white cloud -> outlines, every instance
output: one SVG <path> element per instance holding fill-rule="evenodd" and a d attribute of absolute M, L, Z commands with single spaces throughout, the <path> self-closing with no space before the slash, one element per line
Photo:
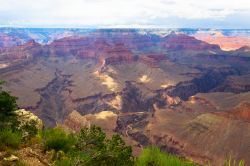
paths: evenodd
<path fill-rule="evenodd" d="M 250 16 L 250 0 L 210 0 L 205 2 L 201 0 L 0 0 L 0 24 L 13 26 L 17 25 L 22 26 L 80 26 L 129 25 L 162 25 L 167 23 L 185 26 L 180 23 L 173 23 L 174 18 L 188 20 L 206 20 L 213 21 L 224 20 L 233 15 L 241 15 L 243 20 Z"/>

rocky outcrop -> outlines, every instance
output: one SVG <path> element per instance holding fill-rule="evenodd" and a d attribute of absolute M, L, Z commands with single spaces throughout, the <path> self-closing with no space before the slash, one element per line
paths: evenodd
<path fill-rule="evenodd" d="M 230 51 L 231 55 L 236 56 L 250 57 L 250 46 L 244 46 L 236 50 L 232 51 Z"/>
<path fill-rule="evenodd" d="M 216 88 L 221 84 L 223 84 L 227 77 L 231 75 L 236 75 L 240 74 L 236 70 L 228 68 L 223 68 L 225 69 L 216 70 L 212 70 L 208 71 L 203 75 L 201 77 L 195 78 L 191 81 L 182 82 L 173 87 L 170 87 L 168 91 L 168 94 L 171 96 L 177 96 L 184 100 L 186 100 L 191 96 L 195 95 L 197 93 L 205 93 L 211 91 L 217 91 Z"/>
<path fill-rule="evenodd" d="M 229 92 L 238 93 L 250 91 L 250 76 L 248 73 L 247 75 L 235 76 L 231 76 L 226 79 L 223 83 L 213 90 L 214 91 Z"/>
<path fill-rule="evenodd" d="M 30 124 L 31 122 L 35 122 L 36 126 L 38 129 L 42 129 L 43 128 L 43 124 L 42 120 L 35 115 L 31 112 L 24 109 L 20 109 L 16 111 L 15 112 L 18 118 L 18 121 L 20 121 L 20 126 L 22 126 L 26 124 Z"/>
<path fill-rule="evenodd" d="M 245 103 L 240 103 L 236 108 L 222 112 L 221 112 L 217 114 L 222 115 L 228 118 L 243 120 L 249 122 L 250 122 L 250 103 L 247 103 L 243 102 Z"/>
<path fill-rule="evenodd" d="M 117 114 L 114 113 L 110 111 L 104 111 L 94 114 L 81 115 L 79 112 L 75 111 L 71 112 L 73 113 L 70 113 L 63 123 L 63 127 L 74 131 L 79 131 L 83 128 L 89 127 L 92 125 L 96 125 L 102 127 L 103 130 L 108 133 L 111 134 L 114 130 L 116 128 Z"/>
<path fill-rule="evenodd" d="M 89 58 L 97 60 L 101 65 L 105 64 L 106 65 L 110 64 L 114 64 L 133 61 L 134 58 L 132 53 L 124 44 L 120 43 L 108 44 L 106 40 L 101 39 L 97 39 L 89 37 L 75 38 L 69 37 L 71 38 L 66 38 L 54 41 L 50 46 L 49 44 L 50 52 L 53 55 L 65 56 L 66 54 L 76 55 L 82 58 Z"/>
<path fill-rule="evenodd" d="M 144 63 L 153 68 L 158 67 L 159 63 L 162 61 L 163 61 L 167 59 L 167 56 L 163 54 L 151 54 L 149 55 L 141 55 L 139 56 L 139 60 Z"/>
<path fill-rule="evenodd" d="M 129 29 L 111 29 L 113 30 L 107 29 L 101 29 L 103 30 L 98 30 L 90 34 L 91 36 L 95 36 L 96 38 L 104 40 L 111 44 L 117 43 L 121 43 L 125 44 L 125 46 L 131 50 L 143 50 L 149 47 L 156 46 L 160 39 L 160 37 L 156 35 L 152 35 L 142 34 L 138 33 L 137 30 Z"/>
<path fill-rule="evenodd" d="M 50 50 L 50 54 L 53 55 L 64 56 L 72 54 L 71 55 L 77 54 L 80 51 L 85 49 L 90 43 L 91 45 L 91 40 L 90 38 L 80 37 L 75 36 L 73 37 L 68 37 L 60 39 L 54 41 L 50 44 L 48 45 Z"/>
<path fill-rule="evenodd" d="M 132 62 L 134 59 L 132 52 L 126 48 L 124 44 L 115 44 L 114 46 L 100 54 L 99 59 L 99 61 L 103 64 L 109 65 L 110 64 L 117 64 L 125 62 Z"/>
<path fill-rule="evenodd" d="M 172 33 L 162 39 L 161 44 L 162 47 L 172 51 L 185 50 L 203 51 L 208 50 L 218 50 L 221 48 L 217 45 L 211 44 L 209 44 L 200 40 L 198 40 L 193 37 L 183 34 L 178 34 Z"/>
<path fill-rule="evenodd" d="M 19 38 L 18 37 L 9 35 L 4 33 L 0 33 L 0 48 L 3 47 L 1 48 L 6 47 L 10 47 L 19 45 L 23 44 L 24 41 L 23 41 Z"/>
<path fill-rule="evenodd" d="M 26 43 L 18 46 L 16 46 L 5 48 L 0 49 L 0 60 L 17 60 L 24 59 L 24 60 L 34 56 L 38 55 L 42 52 L 42 48 L 40 44 L 37 43 L 33 40 L 31 40 Z"/>
<path fill-rule="evenodd" d="M 236 50 L 244 46 L 250 46 L 250 39 L 248 35 L 237 35 L 237 33 L 242 33 L 239 31 L 240 32 L 235 32 L 231 34 L 226 32 L 220 31 L 212 31 L 212 33 L 203 32 L 199 32 L 195 34 L 194 33 L 194 37 L 200 40 L 207 42 L 207 43 L 220 45 L 221 50 L 230 51 Z"/>

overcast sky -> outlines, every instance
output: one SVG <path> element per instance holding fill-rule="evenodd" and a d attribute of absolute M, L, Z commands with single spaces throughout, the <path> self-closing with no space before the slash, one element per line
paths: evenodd
<path fill-rule="evenodd" d="M 244 28 L 250 28 L 250 0 L 0 0 L 0 26 L 37 27 L 120 27 L 141 28 L 154 27 L 177 28 Z"/>

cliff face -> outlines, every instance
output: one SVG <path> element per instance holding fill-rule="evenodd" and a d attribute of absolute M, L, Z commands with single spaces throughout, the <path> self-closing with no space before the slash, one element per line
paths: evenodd
<path fill-rule="evenodd" d="M 3 47 L 10 47 L 20 45 L 24 43 L 24 41 L 17 37 L 8 35 L 4 33 L 0 33 L 0 48 Z"/>
<path fill-rule="evenodd" d="M 77 37 L 78 36 L 74 37 L 68 37 L 53 41 L 52 43 L 48 45 L 50 50 L 50 53 L 53 55 L 64 56 L 68 54 L 75 54 L 79 51 L 82 50 L 88 46 L 91 42 L 89 38 L 81 37 Z"/>
<path fill-rule="evenodd" d="M 227 51 L 237 50 L 238 49 L 244 46 L 250 46 L 250 40 L 249 36 L 239 35 L 235 35 L 238 33 L 230 35 L 229 35 L 220 31 L 214 31 L 213 33 L 209 33 L 199 32 L 193 35 L 197 38 L 197 39 L 202 40 L 206 42 L 211 44 L 215 44 L 220 45 L 221 49 Z"/>
<path fill-rule="evenodd" d="M 194 51 L 219 50 L 219 47 L 217 45 L 213 45 L 197 40 L 193 37 L 188 36 L 183 34 L 175 34 L 173 33 L 163 38 L 155 35 L 143 35 L 136 32 L 130 31 L 118 32 L 120 31 L 109 32 L 99 30 L 90 34 L 85 36 L 72 36 L 63 38 L 56 40 L 49 44 L 43 46 L 37 43 L 33 39 L 21 45 L 8 48 L 4 48 L 0 49 L 0 58 L 5 59 L 24 59 L 31 56 L 41 55 L 54 56 L 63 56 L 63 57 L 72 55 L 77 56 L 83 58 L 89 58 L 98 61 L 101 65 L 106 64 L 118 64 L 124 62 L 130 62 L 138 60 L 139 56 L 140 61 L 152 67 L 157 67 L 157 63 L 161 61 L 166 59 L 167 56 L 165 52 L 169 51 L 192 50 Z M 156 51 L 155 47 L 159 49 L 159 51 Z"/>
<path fill-rule="evenodd" d="M 228 112 L 217 113 L 220 114 L 228 118 L 234 119 L 237 120 L 243 120 L 249 122 L 250 120 L 250 104 L 248 103 L 242 102 L 244 103 L 241 103 L 234 108 L 234 109 L 226 111 Z"/>
<path fill-rule="evenodd" d="M 29 57 L 35 56 L 41 52 L 41 45 L 37 43 L 33 40 L 31 40 L 26 43 L 18 46 L 9 47 L 0 49 L 0 59 L 5 60 L 10 60 L 23 59 L 27 59 Z"/>
<path fill-rule="evenodd" d="M 170 34 L 162 39 L 161 44 L 162 47 L 167 49 L 170 50 L 176 51 L 179 50 L 192 50 L 197 51 L 204 50 L 202 51 L 209 50 L 220 50 L 220 47 L 217 45 L 213 44 L 209 44 L 205 42 L 198 40 L 193 37 L 187 35 L 181 34 Z"/>
<path fill-rule="evenodd" d="M 124 44 L 120 43 L 109 44 L 104 40 L 100 39 L 88 38 L 70 38 L 66 39 L 61 39 L 54 42 L 49 46 L 51 54 L 53 55 L 53 54 L 61 56 L 65 56 L 67 54 L 76 55 L 82 58 L 89 58 L 97 60 L 100 64 L 112 64 L 126 62 L 133 61 L 133 55 L 132 53 Z"/>
<path fill-rule="evenodd" d="M 162 61 L 167 60 L 167 55 L 161 54 L 151 54 L 149 55 L 141 55 L 139 58 L 140 61 L 148 65 L 150 65 L 148 66 L 155 68 L 153 67 L 158 67 L 159 63 Z"/>

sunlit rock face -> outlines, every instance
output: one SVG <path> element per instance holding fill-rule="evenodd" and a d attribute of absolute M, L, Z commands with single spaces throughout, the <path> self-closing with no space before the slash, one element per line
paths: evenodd
<path fill-rule="evenodd" d="M 29 36 L 25 38 L 25 42 L 11 47 L 0 47 L 0 79 L 7 81 L 3 88 L 9 91 L 18 98 L 17 102 L 20 107 L 30 111 L 38 117 L 43 120 L 45 127 L 52 127 L 60 125 L 68 129 L 77 131 L 84 127 L 88 127 L 93 124 L 101 126 L 108 134 L 118 133 L 122 135 L 127 142 L 137 150 L 144 146 L 155 145 L 168 152 L 175 153 L 204 165 L 207 160 L 213 165 L 222 165 L 224 160 L 229 158 L 233 152 L 235 159 L 244 159 L 248 165 L 250 153 L 246 147 L 250 147 L 248 134 L 250 130 L 249 124 L 250 78 L 250 69 L 249 48 L 246 46 L 236 50 L 226 51 L 220 49 L 221 45 L 212 44 L 205 40 L 197 40 L 196 36 L 201 32 L 197 29 L 162 30 L 110 29 L 85 31 L 80 29 L 71 30 L 60 29 L 45 30 L 44 35 L 34 30 L 26 30 L 32 34 L 37 33 L 32 41 Z M 16 34 L 20 39 L 22 30 L 7 34 Z M 221 30 L 225 36 L 230 36 L 225 30 Z M 211 30 L 205 30 L 210 34 Z"/>
<path fill-rule="evenodd" d="M 194 35 L 194 37 L 198 39 L 206 42 L 211 44 L 215 44 L 219 45 L 221 49 L 227 51 L 236 50 L 242 47 L 246 46 L 250 46 L 250 36 L 238 35 L 237 34 L 233 35 L 224 35 L 222 32 L 218 31 L 213 31 L 209 33 L 205 32 L 199 32 Z"/>
<path fill-rule="evenodd" d="M 90 127 L 92 125 L 101 126 L 104 131 L 110 136 L 116 128 L 117 114 L 114 113 L 110 111 L 103 111 L 99 113 L 93 114 L 82 115 L 77 112 L 78 111 L 73 111 L 65 120 L 63 126 L 64 127 L 71 130 L 78 131 L 82 128 Z"/>

